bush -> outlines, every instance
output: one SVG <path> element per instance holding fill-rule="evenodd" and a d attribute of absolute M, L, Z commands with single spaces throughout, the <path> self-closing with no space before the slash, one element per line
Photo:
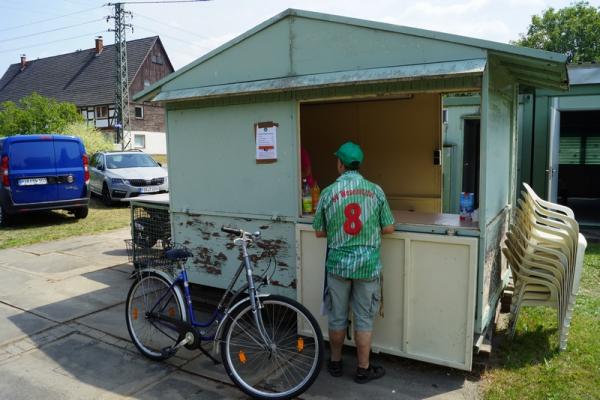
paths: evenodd
<path fill-rule="evenodd" d="M 62 131 L 66 125 L 84 120 L 74 104 L 66 102 L 59 102 L 53 99 L 42 96 L 34 92 L 30 95 L 20 99 L 18 104 L 10 101 L 4 102 L 0 104 L 0 136 L 9 136 L 17 134 L 41 134 Z"/>
<path fill-rule="evenodd" d="M 85 146 L 87 154 L 92 155 L 100 151 L 104 151 L 113 150 L 113 141 L 111 137 L 91 126 L 89 126 L 84 122 L 77 122 L 67 125 L 66 128 L 60 133 L 62 134 L 75 136 L 81 138 Z"/>

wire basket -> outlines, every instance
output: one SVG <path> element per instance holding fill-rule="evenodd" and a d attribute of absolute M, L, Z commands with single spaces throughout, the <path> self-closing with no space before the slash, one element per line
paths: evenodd
<path fill-rule="evenodd" d="M 162 208 L 157 208 L 149 206 L 132 205 L 132 239 L 136 248 L 163 248 L 170 247 L 171 235 L 170 217 L 168 209 Z"/>
<path fill-rule="evenodd" d="M 139 270 L 147 268 L 161 269 L 173 275 L 178 264 L 177 261 L 170 260 L 165 257 L 165 254 L 168 250 L 176 248 L 185 248 L 184 246 L 176 244 L 171 244 L 168 246 L 155 246 L 150 248 L 136 245 L 135 241 L 131 239 L 127 239 L 125 242 L 129 261 L 133 264 L 135 268 Z"/>

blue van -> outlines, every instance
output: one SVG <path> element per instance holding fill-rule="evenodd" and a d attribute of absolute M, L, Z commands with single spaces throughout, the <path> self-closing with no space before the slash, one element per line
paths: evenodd
<path fill-rule="evenodd" d="M 17 135 L 0 139 L 0 225 L 6 225 L 15 214 L 29 211 L 63 209 L 71 211 L 76 218 L 85 218 L 88 213 L 88 206 L 90 198 L 88 160 L 82 140 L 76 137 L 60 135 Z"/>

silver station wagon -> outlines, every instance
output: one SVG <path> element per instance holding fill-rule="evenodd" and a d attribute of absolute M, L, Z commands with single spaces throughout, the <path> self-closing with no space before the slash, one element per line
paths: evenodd
<path fill-rule="evenodd" d="M 139 151 L 125 151 L 123 152 L 104 152 L 96 153 L 90 161 L 90 188 L 92 193 L 101 196 L 103 202 L 107 205 L 111 205 L 115 201 L 138 196 L 143 194 L 168 193 L 168 181 L 167 170 L 164 168 L 149 155 Z"/>

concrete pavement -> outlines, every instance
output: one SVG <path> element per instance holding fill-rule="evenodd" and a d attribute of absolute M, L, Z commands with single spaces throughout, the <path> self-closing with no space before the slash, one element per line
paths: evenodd
<path fill-rule="evenodd" d="M 119 399 L 124 398 L 147 399 L 229 399 L 246 398 L 232 384 L 221 365 L 216 366 L 199 352 L 182 351 L 165 363 L 152 362 L 142 357 L 130 342 L 124 319 L 124 301 L 131 282 L 123 240 L 129 236 L 128 228 L 104 234 L 50 242 L 14 249 L 0 250 L 0 399 Z M 375 356 L 378 362 L 386 366 L 388 374 L 379 381 L 359 386 L 352 381 L 355 360 L 350 348 L 346 356 L 345 376 L 332 379 L 324 369 L 313 387 L 301 397 L 314 400 L 339 398 L 352 399 L 477 399 L 477 385 L 458 371 L 393 357 Z"/>

